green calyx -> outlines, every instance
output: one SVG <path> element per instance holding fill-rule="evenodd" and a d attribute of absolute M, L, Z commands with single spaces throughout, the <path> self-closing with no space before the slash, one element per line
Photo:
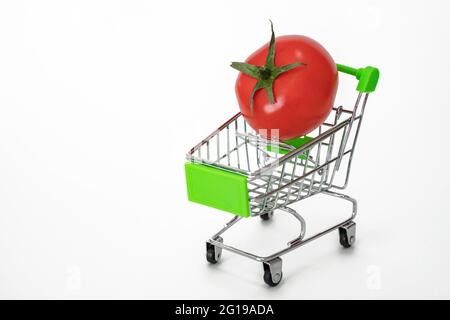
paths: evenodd
<path fill-rule="evenodd" d="M 275 66 L 274 60 L 275 58 L 275 37 L 272 20 L 271 22 L 271 31 L 272 33 L 265 65 L 263 67 L 246 63 L 236 62 L 232 62 L 231 67 L 258 80 L 252 91 L 250 98 L 250 111 L 253 116 L 253 110 L 254 96 L 257 91 L 264 88 L 271 104 L 275 103 L 275 98 L 273 92 L 273 83 L 278 76 L 292 69 L 305 64 L 301 62 L 297 62 L 279 67 Z"/>

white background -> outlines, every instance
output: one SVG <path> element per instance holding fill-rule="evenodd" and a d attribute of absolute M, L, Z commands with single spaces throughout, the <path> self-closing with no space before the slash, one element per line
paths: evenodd
<path fill-rule="evenodd" d="M 448 131 L 450 72 L 450 7 L 447 1 L 79 1 L 0 1 L 0 298 L 166 298 L 261 299 L 356 298 L 450 298 L 449 136 Z M 284 283 L 271 289 L 262 282 L 262 265 L 226 252 L 222 263 L 210 267 L 204 259 L 204 241 L 231 217 L 226 213 L 187 202 L 183 167 L 186 151 L 238 110 L 234 94 L 235 71 L 229 67 L 229 61 L 242 60 L 270 39 L 268 18 L 273 19 L 277 35 L 298 33 L 313 37 L 327 48 L 337 62 L 359 67 L 371 64 L 382 70 L 378 91 L 370 97 L 347 193 L 359 199 L 357 246 L 347 251 L 339 246 L 336 232 L 284 257 Z M 270 224 L 263 224 L 256 218 L 247 220 L 241 229 L 231 231 L 226 240 L 266 254 L 296 235 L 295 225 L 280 213 Z M 320 198 L 297 206 L 313 222 L 323 223 L 349 208 Z"/>

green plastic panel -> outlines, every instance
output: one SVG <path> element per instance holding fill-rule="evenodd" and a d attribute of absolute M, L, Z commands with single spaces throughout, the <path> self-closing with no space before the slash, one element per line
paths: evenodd
<path fill-rule="evenodd" d="M 302 136 L 304 137 L 300 137 L 287 140 L 283 141 L 283 142 L 292 146 L 296 148 L 298 148 L 314 139 L 308 136 Z M 273 148 L 278 150 L 272 150 L 272 147 L 273 146 L 268 145 L 267 148 L 268 151 L 272 151 L 280 153 L 281 154 L 286 154 L 291 151 L 290 150 L 283 148 Z M 305 159 L 305 155 L 301 153 L 298 157 L 302 159 Z"/>
<path fill-rule="evenodd" d="M 190 201 L 229 212 L 242 217 L 249 217 L 250 213 L 248 193 L 247 182 L 247 177 L 242 175 L 215 168 L 200 164 L 192 163 L 186 163 L 185 168 L 188 196 Z"/>
<path fill-rule="evenodd" d="M 343 65 L 337 63 L 337 68 L 339 72 L 342 72 L 356 77 L 358 81 L 357 90 L 360 92 L 368 93 L 376 91 L 375 90 L 379 79 L 380 73 L 377 68 L 369 66 L 362 68 L 357 69 Z"/>
<path fill-rule="evenodd" d="M 304 137 L 292 138 L 294 139 L 285 140 L 284 143 L 288 144 L 296 148 L 298 148 L 303 145 L 313 140 L 313 138 L 308 136 L 302 136 Z"/>

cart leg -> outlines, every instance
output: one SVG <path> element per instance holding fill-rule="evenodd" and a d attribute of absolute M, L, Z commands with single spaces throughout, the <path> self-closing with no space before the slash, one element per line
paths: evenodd
<path fill-rule="evenodd" d="M 281 282 L 282 276 L 282 262 L 281 258 L 278 257 L 274 259 L 269 261 L 263 262 L 264 274 L 264 282 L 270 286 L 276 286 Z"/>
<path fill-rule="evenodd" d="M 220 259 L 222 254 L 222 248 L 214 245 L 208 242 L 206 242 L 206 258 L 208 262 L 212 264 L 216 264 Z M 215 240 L 218 242 L 223 243 L 223 238 L 219 237 L 218 236 Z"/>
<path fill-rule="evenodd" d="M 348 248 L 352 246 L 354 243 L 356 239 L 356 223 L 352 221 L 344 225 L 339 228 L 339 235 L 340 243 L 344 248 Z"/>
<path fill-rule="evenodd" d="M 292 209 L 288 207 L 280 207 L 279 209 L 289 213 L 297 219 L 301 225 L 300 232 L 298 237 L 288 242 L 287 247 L 269 256 L 259 256 L 232 246 L 226 245 L 221 237 L 222 234 L 243 218 L 239 216 L 233 217 L 221 230 L 208 240 L 206 245 L 207 251 L 207 260 L 211 263 L 216 264 L 220 258 L 222 250 L 226 250 L 254 260 L 263 264 L 264 272 L 264 282 L 270 286 L 276 286 L 282 281 L 282 263 L 281 256 L 298 248 L 335 230 L 339 229 L 340 240 L 341 244 L 347 248 L 354 244 L 355 238 L 356 225 L 353 221 L 357 213 L 357 201 L 349 196 L 327 190 L 322 193 L 348 201 L 352 204 L 352 209 L 351 216 L 345 220 L 315 234 L 305 238 L 306 224 L 302 216 Z"/>

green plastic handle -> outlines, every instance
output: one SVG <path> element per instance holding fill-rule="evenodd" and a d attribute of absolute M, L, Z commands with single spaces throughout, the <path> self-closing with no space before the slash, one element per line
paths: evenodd
<path fill-rule="evenodd" d="M 367 93 L 374 92 L 376 88 L 379 78 L 380 73 L 378 69 L 374 67 L 369 66 L 362 68 L 357 69 L 347 66 L 341 64 L 337 64 L 337 70 L 340 72 L 355 76 L 358 81 L 357 91 Z"/>

